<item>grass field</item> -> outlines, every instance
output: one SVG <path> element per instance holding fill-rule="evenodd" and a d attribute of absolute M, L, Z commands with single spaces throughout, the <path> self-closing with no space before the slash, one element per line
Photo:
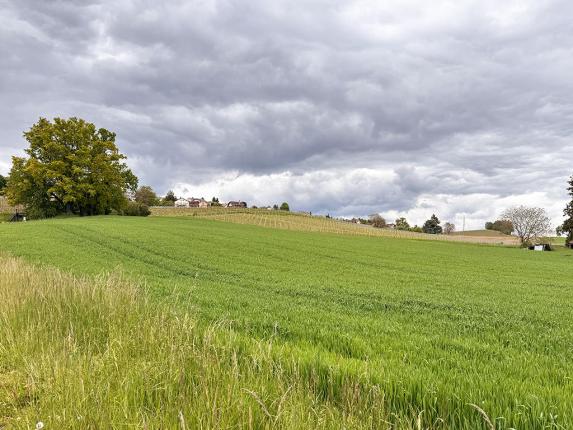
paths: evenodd
<path fill-rule="evenodd" d="M 454 241 L 489 244 L 508 245 L 518 246 L 519 242 L 516 237 L 499 234 L 474 234 L 477 232 L 470 232 L 470 234 L 458 233 L 454 235 L 434 235 L 382 228 L 374 228 L 368 225 L 361 225 L 321 216 L 311 216 L 294 212 L 272 211 L 261 209 L 224 208 L 219 207 L 203 208 L 189 208 L 155 207 L 151 209 L 153 216 L 186 217 L 188 216 L 205 218 L 241 224 L 247 224 L 280 229 L 361 236 L 405 238 L 411 239 L 428 240 Z"/>
<path fill-rule="evenodd" d="M 482 409 L 497 429 L 573 428 L 573 328 L 571 324 L 573 252 L 535 253 L 515 248 L 450 242 L 291 231 L 215 221 L 198 217 L 98 217 L 67 219 L 0 225 L 0 251 L 21 257 L 35 266 L 5 257 L 1 260 L 0 422 L 14 428 L 28 428 L 38 419 L 57 428 L 159 428 L 197 428 L 201 422 L 205 428 L 437 428 L 460 429 L 491 428 L 475 405 Z M 41 265 L 54 266 L 72 275 L 46 269 Z"/>

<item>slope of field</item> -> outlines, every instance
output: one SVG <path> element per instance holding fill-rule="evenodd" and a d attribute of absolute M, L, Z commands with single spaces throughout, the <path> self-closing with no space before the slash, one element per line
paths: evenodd
<path fill-rule="evenodd" d="M 506 238 L 509 236 L 495 230 L 489 230 L 483 229 L 485 230 L 470 230 L 462 232 L 456 232 L 452 233 L 453 235 L 460 236 L 470 236 L 487 237 L 491 237 Z"/>
<path fill-rule="evenodd" d="M 223 208 L 189 208 L 155 207 L 151 209 L 153 216 L 183 217 L 188 216 L 205 218 L 241 224 L 247 224 L 289 230 L 319 232 L 359 236 L 390 237 L 409 239 L 453 241 L 516 246 L 520 243 L 515 237 L 503 235 L 464 234 L 448 235 L 434 235 L 389 229 L 381 229 L 372 227 L 319 216 L 313 216 L 297 213 L 278 211 L 271 211 L 260 209 Z"/>
<path fill-rule="evenodd" d="M 300 232 L 218 222 L 197 217 L 159 218 L 100 217 L 67 219 L 0 225 L 0 249 L 34 262 L 53 265 L 77 274 L 97 275 L 107 271 L 123 273 L 127 278 L 146 284 L 146 296 L 173 311 L 192 314 L 198 331 L 217 323 L 241 340 L 228 362 L 236 362 L 235 371 L 242 375 L 242 362 L 264 364 L 255 352 L 271 351 L 273 367 L 281 375 L 281 389 L 266 383 L 239 382 L 241 390 L 257 392 L 256 404 L 270 421 L 257 427 L 271 427 L 279 403 L 299 405 L 300 422 L 289 412 L 289 421 L 278 425 L 287 428 L 314 426 L 318 421 L 302 420 L 310 410 L 347 420 L 345 428 L 370 428 L 374 427 L 474 429 L 487 427 L 481 414 L 471 404 L 478 405 L 495 423 L 497 428 L 573 428 L 573 361 L 571 354 L 573 331 L 571 324 L 573 263 L 571 252 L 535 253 L 519 249 L 439 241 L 423 241 Z M 177 396 L 164 399 L 154 394 L 139 408 L 140 418 L 158 409 L 173 411 L 180 407 L 193 415 Z M 3 354 L 0 373 L 10 373 L 11 363 Z M 40 397 L 28 407 L 41 408 L 48 399 Z M 204 382 L 191 371 L 197 391 Z M 125 403 L 125 409 L 136 408 L 137 399 Z M 212 409 L 225 408 L 214 396 Z M 71 377 L 68 383 L 90 386 Z M 24 290 L 29 283 L 22 281 L 17 284 Z M 171 390 L 160 383 L 158 390 Z M 217 387 L 225 388 L 226 378 Z"/>

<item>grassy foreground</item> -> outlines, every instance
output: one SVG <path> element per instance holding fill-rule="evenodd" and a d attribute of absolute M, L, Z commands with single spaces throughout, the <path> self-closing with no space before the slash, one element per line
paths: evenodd
<path fill-rule="evenodd" d="M 101 276 L 94 279 L 76 278 L 56 270 L 33 267 L 17 259 L 0 257 L 0 428 L 33 428 L 40 420 L 48 429 L 175 428 L 344 428 L 380 426 L 386 419 L 382 392 L 375 387 L 362 387 L 355 381 L 333 380 L 333 373 L 292 361 L 279 363 L 275 359 L 272 343 L 251 342 L 220 324 L 199 329 L 190 314 L 181 309 L 174 311 L 163 303 L 149 301 L 142 290 L 127 281 L 111 276 Z M 321 392 L 331 380 L 334 386 Z M 327 392 L 332 389 L 338 390 L 335 396 Z"/>
<path fill-rule="evenodd" d="M 518 249 L 467 244 L 322 234 L 279 230 L 192 218 L 140 218 L 98 217 L 0 225 L 0 249 L 34 262 L 56 266 L 82 277 L 81 281 L 53 270 L 32 268 L 18 260 L 3 260 L 0 273 L 0 409 L 1 420 L 13 427 L 27 428 L 36 420 L 57 422 L 56 428 L 77 428 L 77 417 L 87 420 L 80 428 L 180 427 L 179 410 L 188 428 L 266 428 L 427 428 L 470 429 L 490 427 L 473 403 L 483 410 L 498 429 L 573 428 L 573 328 L 571 324 L 573 263 L 571 252 L 535 253 Z M 121 273 L 125 280 L 100 275 L 104 272 Z"/>

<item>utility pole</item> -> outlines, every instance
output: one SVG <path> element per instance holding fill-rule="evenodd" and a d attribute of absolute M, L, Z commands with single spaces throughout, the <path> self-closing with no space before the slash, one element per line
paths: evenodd
<path fill-rule="evenodd" d="M 463 227 L 462 231 L 465 232 L 465 213 L 463 216 Z"/>

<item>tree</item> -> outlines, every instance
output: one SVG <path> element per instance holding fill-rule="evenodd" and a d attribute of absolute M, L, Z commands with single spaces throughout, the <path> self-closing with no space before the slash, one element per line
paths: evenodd
<path fill-rule="evenodd" d="M 177 199 L 177 198 L 172 190 L 169 190 L 163 199 L 164 201 L 168 202 L 172 202 L 174 203 Z"/>
<path fill-rule="evenodd" d="M 493 222 L 489 222 L 489 221 L 485 223 L 485 229 L 488 230 L 493 230 Z"/>
<path fill-rule="evenodd" d="M 215 207 L 219 207 L 223 205 L 220 203 L 218 198 L 214 197 L 213 197 L 211 202 L 211 206 Z"/>
<path fill-rule="evenodd" d="M 430 219 L 425 222 L 422 228 L 423 232 L 429 234 L 441 234 L 442 232 L 442 227 L 440 226 L 440 222 L 436 215 L 434 214 L 433 214 Z"/>
<path fill-rule="evenodd" d="M 372 214 L 374 215 L 370 215 L 369 219 L 372 226 L 378 228 L 382 228 L 386 227 L 386 222 L 384 218 L 378 214 Z"/>
<path fill-rule="evenodd" d="M 7 181 L 5 177 L 1 175 L 0 176 L 0 195 L 3 195 L 4 190 L 7 184 Z"/>
<path fill-rule="evenodd" d="M 140 186 L 135 193 L 135 201 L 149 207 L 150 206 L 156 206 L 158 203 L 158 198 L 156 194 L 150 186 Z"/>
<path fill-rule="evenodd" d="M 517 206 L 507 209 L 501 216 L 502 219 L 511 222 L 514 229 L 520 240 L 522 246 L 529 246 L 533 241 L 549 231 L 551 227 L 550 223 L 550 219 L 544 209 L 536 207 Z"/>
<path fill-rule="evenodd" d="M 504 234 L 509 235 L 514 231 L 514 228 L 512 222 L 508 220 L 496 220 L 492 225 L 492 230 L 497 231 L 498 231 Z"/>
<path fill-rule="evenodd" d="M 398 230 L 409 230 L 410 228 L 410 226 L 406 219 L 403 217 L 402 217 L 395 220 L 395 228 Z"/>
<path fill-rule="evenodd" d="M 280 207 L 280 210 L 285 211 L 290 211 L 289 204 L 287 202 L 283 202 Z"/>
<path fill-rule="evenodd" d="M 443 233 L 447 235 L 449 235 L 455 232 L 455 226 L 453 223 L 447 222 L 444 225 L 443 229 Z"/>
<path fill-rule="evenodd" d="M 119 210 L 126 205 L 126 193 L 136 191 L 137 179 L 123 161 L 126 157 L 120 153 L 115 143 L 115 134 L 103 128 L 96 129 L 95 125 L 78 118 L 63 119 L 55 118 L 53 123 L 41 117 L 24 135 L 29 144 L 25 157 L 13 157 L 13 163 L 5 193 L 12 204 L 25 204 L 29 217 L 48 217 L 64 212 L 86 215 L 106 214 L 113 210 Z"/>
<path fill-rule="evenodd" d="M 273 210 L 279 210 L 279 206 L 276 204 L 273 205 Z"/>
<path fill-rule="evenodd" d="M 564 215 L 566 219 L 563 224 L 559 227 L 560 232 L 567 234 L 566 242 L 573 242 L 573 176 L 571 176 L 568 182 L 569 187 L 567 189 L 572 199 L 567 205 L 564 210 Z"/>

